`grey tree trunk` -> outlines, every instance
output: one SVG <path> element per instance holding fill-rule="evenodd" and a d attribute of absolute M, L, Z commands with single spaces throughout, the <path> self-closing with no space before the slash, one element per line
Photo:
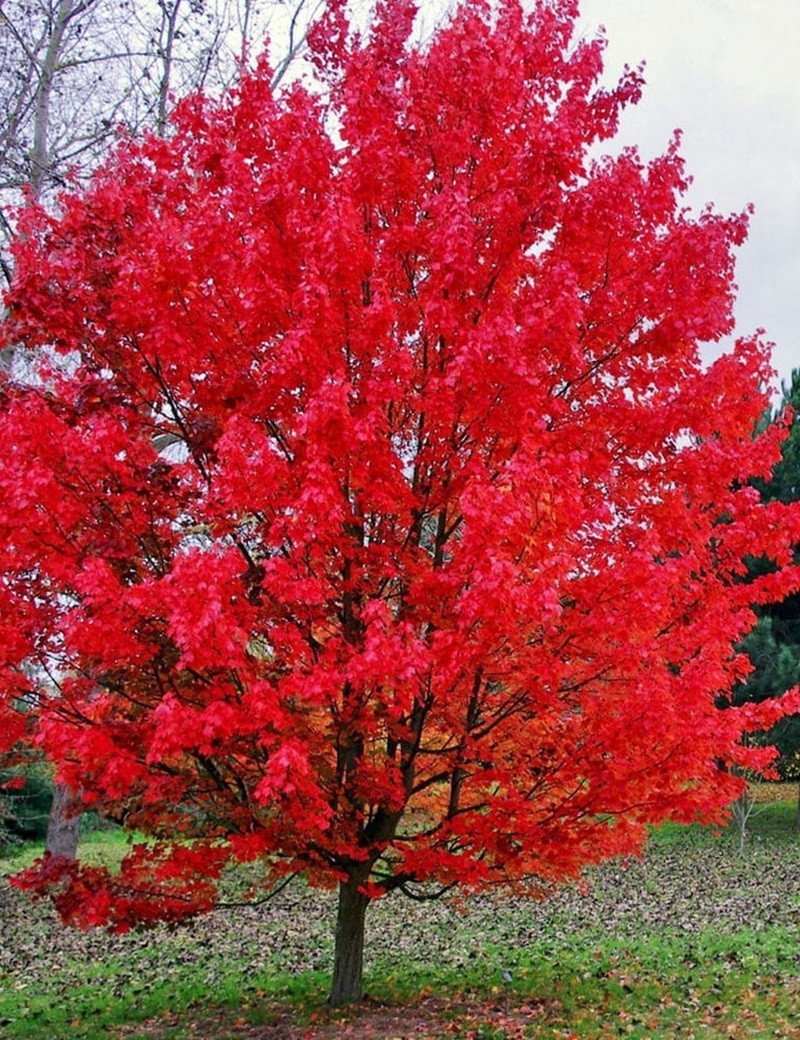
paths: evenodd
<path fill-rule="evenodd" d="M 369 899 L 359 891 L 360 879 L 353 878 L 339 884 L 333 979 L 329 1000 L 330 1005 L 337 1006 L 358 1001 L 362 996 L 363 959 L 365 916 Z"/>
<path fill-rule="evenodd" d="M 79 814 L 72 815 L 70 811 L 74 805 L 75 800 L 71 790 L 65 785 L 56 783 L 47 829 L 45 847 L 46 851 L 54 856 L 70 859 L 75 859 L 77 854 L 78 836 L 80 818 Z"/>
<path fill-rule="evenodd" d="M 156 132 L 159 136 L 163 136 L 166 130 L 169 98 L 172 85 L 172 72 L 174 56 L 174 49 L 178 27 L 178 21 L 182 0 L 159 0 L 159 7 L 161 11 L 162 21 L 159 42 L 159 53 L 162 64 L 162 73 L 159 85 L 156 125 Z"/>
<path fill-rule="evenodd" d="M 49 135 L 54 79 L 62 54 L 67 26 L 70 20 L 92 3 L 77 3 L 73 0 L 60 0 L 55 13 L 55 19 L 39 73 L 39 83 L 36 91 L 33 142 L 30 159 L 30 178 L 34 196 L 39 198 L 50 173 Z M 77 852 L 79 818 L 68 813 L 72 800 L 71 791 L 62 785 L 56 784 L 47 830 L 45 848 L 51 855 L 74 859 Z"/>
<path fill-rule="evenodd" d="M 31 150 L 30 179 L 35 197 L 39 197 L 50 173 L 49 134 L 54 81 L 62 54 L 67 26 L 72 19 L 89 7 L 94 1 L 78 3 L 73 0 L 60 0 L 54 15 L 51 33 L 39 71 L 39 80 L 35 97 L 35 109 L 33 133 L 33 145 Z"/>

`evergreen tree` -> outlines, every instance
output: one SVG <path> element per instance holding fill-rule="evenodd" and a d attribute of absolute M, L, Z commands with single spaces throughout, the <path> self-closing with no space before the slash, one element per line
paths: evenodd
<path fill-rule="evenodd" d="M 754 671 L 733 692 L 733 701 L 737 704 L 778 696 L 800 683 L 800 595 L 793 593 L 784 599 L 758 608 L 759 620 L 742 644 L 752 663 Z M 781 448 L 781 460 L 775 467 L 770 479 L 753 481 L 764 502 L 791 503 L 800 500 L 800 369 L 794 369 L 789 385 L 783 384 L 783 396 L 781 404 L 766 422 L 775 423 L 789 421 L 791 425 L 788 435 Z M 780 754 L 777 767 L 783 779 L 800 781 L 800 715 L 790 715 L 781 719 L 765 736 L 765 742 L 774 743 Z M 770 565 L 763 559 L 752 563 L 752 569 L 755 574 Z M 800 564 L 800 544 L 795 549 L 795 564 Z M 797 825 L 800 831 L 800 793 L 799 789 Z"/>

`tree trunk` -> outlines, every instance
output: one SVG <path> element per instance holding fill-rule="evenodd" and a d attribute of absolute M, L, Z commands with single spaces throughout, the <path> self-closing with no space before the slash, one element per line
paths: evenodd
<path fill-rule="evenodd" d="M 369 899 L 358 890 L 363 879 L 351 877 L 347 882 L 341 882 L 339 886 L 333 979 L 329 1000 L 330 1005 L 336 1006 L 361 1000 L 362 994 L 362 982 L 365 915 Z"/>
<path fill-rule="evenodd" d="M 34 110 L 33 141 L 30 156 L 30 181 L 34 197 L 39 198 L 50 174 L 50 138 L 49 129 L 55 79 L 63 53 L 65 32 L 70 21 L 76 13 L 75 0 L 60 0 L 55 15 L 45 53 L 39 69 L 39 82 L 36 90 Z"/>
<path fill-rule="evenodd" d="M 73 805 L 74 799 L 69 788 L 62 784 L 57 783 L 54 789 L 53 802 L 51 808 L 46 835 L 45 850 L 52 855 L 74 860 L 77 854 L 78 834 L 80 819 L 80 814 L 70 814 L 70 809 Z"/>
<path fill-rule="evenodd" d="M 51 176 L 50 126 L 56 77 L 63 56 L 66 28 L 75 15 L 90 6 L 93 1 L 77 6 L 75 0 L 60 0 L 55 10 L 45 54 L 38 71 L 39 79 L 35 94 L 32 147 L 30 154 L 30 182 L 34 197 L 39 200 Z M 67 813 L 72 800 L 69 789 L 56 783 L 46 834 L 45 850 L 55 856 L 75 859 L 77 852 L 79 818 Z M 13 364 L 13 350 L 4 360 L 9 370 Z"/>

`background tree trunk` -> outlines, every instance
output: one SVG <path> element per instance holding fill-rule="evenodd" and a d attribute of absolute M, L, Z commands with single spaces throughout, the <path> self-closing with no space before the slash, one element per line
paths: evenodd
<path fill-rule="evenodd" d="M 80 814 L 70 815 L 70 809 L 74 802 L 74 797 L 70 789 L 66 785 L 56 784 L 54 788 L 53 801 L 49 817 L 45 845 L 46 851 L 53 855 L 70 859 L 76 859 L 80 819 Z"/>
<path fill-rule="evenodd" d="M 351 877 L 348 881 L 339 884 L 333 979 L 329 1000 L 332 1007 L 361 1000 L 362 995 L 362 982 L 365 915 L 369 899 L 358 890 L 364 879 Z"/>

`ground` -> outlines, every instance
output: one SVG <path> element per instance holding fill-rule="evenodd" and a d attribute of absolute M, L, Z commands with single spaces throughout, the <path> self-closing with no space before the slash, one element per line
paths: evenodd
<path fill-rule="evenodd" d="M 656 834 L 644 857 L 609 864 L 545 902 L 481 896 L 461 906 L 449 903 L 417 904 L 394 897 L 371 907 L 367 931 L 366 1001 L 351 1009 L 331 1011 L 324 1004 L 332 951 L 333 894 L 293 886 L 262 908 L 219 911 L 182 928 L 119 936 L 63 930 L 46 904 L 35 905 L 0 881 L 0 1034 L 12 1040 L 424 1040 L 485 1040 L 691 1037 L 695 1040 L 797 1040 L 800 1036 L 800 963 L 796 931 L 800 920 L 800 846 L 793 828 L 794 806 L 789 802 L 751 820 L 751 832 L 741 853 L 737 834 L 668 827 Z M 96 840 L 96 856 L 117 856 L 111 839 Z"/>
<path fill-rule="evenodd" d="M 231 1020 L 230 1015 L 224 1012 L 216 1016 L 198 1020 L 186 1037 L 219 1037 L 228 1034 L 242 1040 L 431 1040 L 435 1038 L 469 1034 L 470 1029 L 478 1035 L 489 1027 L 506 1038 L 524 1037 L 528 1027 L 547 1012 L 544 1004 L 528 1003 L 506 1008 L 503 1004 L 462 1000 L 455 1001 L 437 997 L 424 997 L 408 1005 L 379 1005 L 367 1000 L 355 1008 L 338 1012 L 322 1011 L 304 1023 L 296 1023 L 289 1009 L 278 1004 L 273 1005 L 274 1021 L 268 1025 L 251 1025 L 243 1018 Z M 134 1037 L 138 1040 L 172 1040 L 174 1023 L 166 1020 L 143 1027 L 123 1028 L 116 1034 L 120 1039 Z"/>

